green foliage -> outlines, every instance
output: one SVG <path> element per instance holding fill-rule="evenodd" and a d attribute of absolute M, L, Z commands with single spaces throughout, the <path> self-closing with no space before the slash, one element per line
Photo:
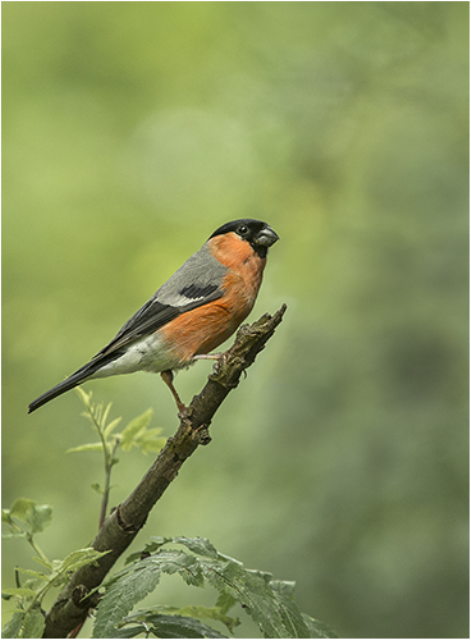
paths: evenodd
<path fill-rule="evenodd" d="M 44 616 L 41 610 L 41 602 L 50 589 L 62 586 L 67 582 L 71 574 L 86 565 L 94 562 L 108 552 L 98 552 L 91 548 L 80 549 L 71 553 L 62 560 L 48 560 L 39 547 L 35 539 L 35 534 L 40 533 L 52 522 L 52 508 L 47 505 L 36 505 L 34 501 L 27 499 L 17 499 L 10 508 L 2 510 L 2 521 L 8 525 L 10 533 L 5 535 L 6 538 L 25 538 L 39 555 L 32 558 L 47 571 L 16 568 L 16 587 L 2 589 L 2 599 L 16 603 L 12 616 L 2 631 L 2 637 L 9 638 L 36 638 L 41 637 L 44 627 Z M 20 574 L 26 576 L 26 580 L 21 585 Z"/>
<path fill-rule="evenodd" d="M 139 416 L 133 419 L 118 436 L 120 440 L 120 446 L 123 451 L 128 451 L 133 447 L 138 447 L 145 454 L 159 452 L 165 444 L 165 438 L 157 436 L 162 432 L 161 428 L 148 429 L 148 427 L 154 411 L 150 408 Z"/>
<path fill-rule="evenodd" d="M 120 628 L 116 630 L 114 637 L 119 638 L 127 638 L 134 637 L 145 632 L 146 636 L 150 633 L 159 638 L 222 638 L 227 637 L 220 634 L 209 626 L 194 618 L 177 614 L 167 615 L 159 613 L 152 614 L 152 610 L 146 610 L 125 618 Z"/>
<path fill-rule="evenodd" d="M 32 500 L 20 498 L 13 503 L 10 509 L 2 509 L 2 522 L 9 524 L 11 534 L 3 537 L 28 537 L 41 532 L 51 523 L 52 517 L 52 508 L 48 505 L 38 505 Z"/>
<path fill-rule="evenodd" d="M 2 597 L 6 600 L 14 599 L 17 608 L 3 630 L 3 637 L 40 637 L 44 626 L 44 617 L 40 609 L 41 602 L 50 588 L 62 586 L 74 572 L 82 567 L 95 561 L 107 553 L 98 552 L 91 548 L 82 549 L 72 552 L 62 561 L 54 560 L 50 562 L 37 543 L 35 535 L 44 531 L 52 522 L 52 508 L 48 505 L 37 505 L 33 500 L 21 498 L 14 501 L 10 509 L 2 509 L 2 522 L 8 526 L 10 533 L 4 534 L 4 538 L 25 538 L 38 555 L 32 558 L 44 568 L 46 572 L 19 568 L 15 569 L 17 587 L 2 590 Z M 91 487 L 102 495 L 102 517 L 106 511 L 110 488 L 111 472 L 113 467 L 118 461 L 115 454 L 119 446 L 124 451 L 128 451 L 133 447 L 138 447 L 144 454 L 159 451 L 165 443 L 165 439 L 157 436 L 162 430 L 148 428 L 153 413 L 151 409 L 138 416 L 129 423 L 121 433 L 113 433 L 122 418 L 117 418 L 108 422 L 111 404 L 96 403 L 92 402 L 92 393 L 87 393 L 78 387 L 77 392 L 86 409 L 83 415 L 91 422 L 93 428 L 100 438 L 100 442 L 83 444 L 66 452 L 102 452 L 104 457 L 105 479 L 104 489 L 96 482 Z M 19 574 L 27 575 L 27 580 L 20 585 Z"/>
<path fill-rule="evenodd" d="M 89 443 L 68 449 L 66 453 L 95 451 L 104 453 L 105 461 L 105 467 L 109 469 L 119 461 L 115 456 L 117 449 L 120 448 L 124 451 L 128 451 L 134 447 L 138 448 L 144 453 L 159 452 L 165 443 L 165 438 L 157 436 L 162 432 L 161 428 L 148 429 L 154 410 L 149 409 L 129 422 L 121 433 L 112 433 L 121 421 L 121 416 L 107 423 L 112 404 L 108 403 L 105 408 L 104 403 L 93 403 L 92 398 L 92 392 L 85 392 L 80 386 L 76 390 L 86 409 L 83 414 L 91 423 L 93 428 L 100 438 L 99 442 Z"/>
<path fill-rule="evenodd" d="M 104 583 L 105 592 L 98 607 L 94 629 L 94 637 L 134 637 L 143 633 L 162 638 L 227 638 L 200 620 L 208 620 L 223 624 L 231 635 L 240 622 L 227 614 L 234 605 L 239 604 L 257 624 L 265 637 L 335 637 L 324 625 L 300 612 L 293 599 L 294 583 L 274 580 L 269 573 L 245 569 L 241 563 L 219 552 L 207 539 L 182 537 L 167 538 L 155 537 L 143 550 L 128 557 L 125 568 Z M 50 588 L 63 586 L 75 571 L 105 555 L 90 548 L 73 551 L 63 560 L 50 561 L 38 546 L 35 537 L 52 523 L 52 508 L 47 505 L 37 505 L 34 501 L 23 498 L 15 501 L 9 509 L 2 510 L 2 519 L 9 529 L 8 538 L 24 537 L 38 554 L 33 558 L 44 570 L 16 569 L 16 587 L 4 589 L 2 596 L 7 601 L 13 600 L 16 606 L 9 621 L 3 628 L 3 637 L 41 638 L 46 621 L 40 604 Z M 68 451 L 102 451 L 104 456 L 105 489 L 94 483 L 93 488 L 102 494 L 102 519 L 106 511 L 112 468 L 118 461 L 115 455 L 119 446 L 126 452 L 136 445 L 144 452 L 161 448 L 164 439 L 155 437 L 160 430 L 148 428 L 153 411 L 148 410 L 131 421 L 120 434 L 112 434 L 121 418 L 108 422 L 111 406 L 91 402 L 92 394 L 77 390 L 86 408 L 85 414 L 100 438 L 98 443 L 85 444 Z M 187 585 L 196 587 L 211 586 L 219 593 L 214 607 L 194 606 L 178 607 L 158 606 L 131 612 L 159 584 L 162 574 L 179 574 Z M 178 545 L 184 549 L 162 548 L 169 544 Z M 24 583 L 20 583 L 20 575 L 26 576 Z"/>
<path fill-rule="evenodd" d="M 83 414 L 91 423 L 92 427 L 100 438 L 99 442 L 84 444 L 67 450 L 67 453 L 78 452 L 103 452 L 105 480 L 103 488 L 99 483 L 92 483 L 92 489 L 102 495 L 100 525 L 104 520 L 107 509 L 111 485 L 111 473 L 113 466 L 120 462 L 116 455 L 119 448 L 126 452 L 135 447 L 139 448 L 144 454 L 160 451 L 165 443 L 165 438 L 158 436 L 163 430 L 159 428 L 149 429 L 148 427 L 154 411 L 149 409 L 129 422 L 129 423 L 121 433 L 112 433 L 121 421 L 121 416 L 107 423 L 112 404 L 108 403 L 105 408 L 104 403 L 93 403 L 92 398 L 92 392 L 86 392 L 78 386 L 76 390 L 86 409 Z"/>
<path fill-rule="evenodd" d="M 52 518 L 52 508 L 48 505 L 37 505 L 33 500 L 21 498 L 14 501 L 10 509 L 2 509 L 2 522 L 9 526 L 9 534 L 1 534 L 4 539 L 19 538 L 25 538 L 43 562 L 47 562 L 47 558 L 42 551 L 36 541 L 35 535 L 42 532 L 51 524 Z"/>
<path fill-rule="evenodd" d="M 301 613 L 293 599 L 294 582 L 273 581 L 271 574 L 247 569 L 239 562 L 218 552 L 207 539 L 182 537 L 164 538 L 158 537 L 141 552 L 129 557 L 127 566 L 105 583 L 105 592 L 97 611 L 94 629 L 94 638 L 117 637 L 133 637 L 144 630 L 158 637 L 222 637 L 195 623 L 193 619 L 206 618 L 223 623 L 231 634 L 239 621 L 226 615 L 228 610 L 238 603 L 257 624 L 265 637 L 282 638 L 335 637 L 325 626 Z M 179 574 L 188 585 L 202 587 L 208 584 L 218 591 L 219 597 L 214 607 L 187 607 L 182 609 L 155 607 L 129 615 L 135 605 L 141 601 L 159 585 L 162 574 Z M 186 550 L 162 547 L 169 544 L 185 546 Z"/>

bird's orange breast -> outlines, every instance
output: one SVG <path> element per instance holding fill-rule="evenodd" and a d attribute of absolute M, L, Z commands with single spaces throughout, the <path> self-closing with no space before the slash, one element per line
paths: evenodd
<path fill-rule="evenodd" d="M 212 302 L 182 314 L 161 329 L 164 339 L 174 344 L 182 360 L 189 361 L 197 354 L 205 354 L 215 349 L 231 336 L 252 310 L 261 284 L 266 259 L 260 258 L 247 241 L 243 240 L 233 232 L 219 236 L 216 236 L 208 241 L 208 246 L 213 256 L 229 270 L 220 285 L 224 293 L 222 297 Z"/>

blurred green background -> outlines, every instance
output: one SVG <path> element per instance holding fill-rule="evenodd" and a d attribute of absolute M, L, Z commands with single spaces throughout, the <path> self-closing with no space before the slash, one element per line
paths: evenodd
<path fill-rule="evenodd" d="M 103 479 L 98 454 L 64 454 L 66 449 L 94 439 L 76 395 L 71 392 L 27 417 L 26 404 L 87 361 L 218 226 L 240 216 L 269 221 L 282 239 L 270 252 L 264 283 L 252 319 L 288 303 L 286 319 L 239 389 L 229 397 L 213 422 L 211 446 L 197 452 L 162 499 L 133 548 L 141 548 L 150 535 L 202 535 L 247 566 L 272 572 L 276 578 L 296 581 L 298 605 L 345 637 L 468 637 L 468 302 L 468 2 L 308 2 L 304 3 L 3 2 L 3 500 L 6 507 L 20 496 L 55 505 L 54 524 L 39 540 L 49 557 L 62 557 L 94 538 L 100 501 L 89 485 Z M 177 425 L 173 400 L 158 376 L 138 374 L 95 382 L 85 386 L 127 421 L 151 406 L 156 411 L 151 424 L 171 436 Z M 126 498 L 152 461 L 131 452 L 115 468 L 112 505 Z M 26 544 L 14 542 L 4 545 L 4 586 L 13 586 L 13 565 L 33 567 Z M 201 389 L 212 364 L 201 363 L 176 378 L 185 400 Z M 160 601 L 188 603 L 214 595 L 186 593 L 171 578 L 155 594 Z"/>

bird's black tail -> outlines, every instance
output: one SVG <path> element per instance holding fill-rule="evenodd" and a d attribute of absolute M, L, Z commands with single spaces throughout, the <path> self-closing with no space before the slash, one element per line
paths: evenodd
<path fill-rule="evenodd" d="M 28 409 L 29 414 L 46 403 L 82 383 L 100 368 L 100 365 L 92 360 L 62 382 L 40 396 L 29 404 Z"/>

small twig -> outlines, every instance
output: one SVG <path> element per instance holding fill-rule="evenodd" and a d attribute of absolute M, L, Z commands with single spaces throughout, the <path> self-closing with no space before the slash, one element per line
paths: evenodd
<path fill-rule="evenodd" d="M 115 461 L 115 455 L 119 445 L 119 441 L 118 437 L 115 441 L 112 451 L 109 453 L 105 441 L 103 444 L 105 455 L 105 483 L 103 491 L 103 494 L 100 511 L 99 526 L 100 529 L 106 517 L 111 485 L 111 471 Z"/>
<path fill-rule="evenodd" d="M 59 596 L 46 617 L 45 638 L 64 638 L 85 619 L 89 610 L 97 605 L 97 591 L 87 597 L 83 597 L 99 586 L 112 566 L 133 540 L 145 523 L 151 509 L 175 477 L 185 460 L 201 445 L 207 444 L 210 440 L 208 428 L 215 413 L 230 391 L 236 387 L 243 372 L 250 366 L 280 323 L 286 310 L 285 304 L 272 316 L 266 314 L 251 326 L 245 325 L 239 329 L 234 345 L 218 361 L 215 372 L 209 376 L 208 381 L 199 395 L 195 396 L 187 409 L 180 416 L 180 425 L 175 435 L 169 439 L 157 458 L 135 490 L 103 523 L 92 545 L 95 550 L 109 552 L 92 565 L 84 566 L 74 574 Z"/>

